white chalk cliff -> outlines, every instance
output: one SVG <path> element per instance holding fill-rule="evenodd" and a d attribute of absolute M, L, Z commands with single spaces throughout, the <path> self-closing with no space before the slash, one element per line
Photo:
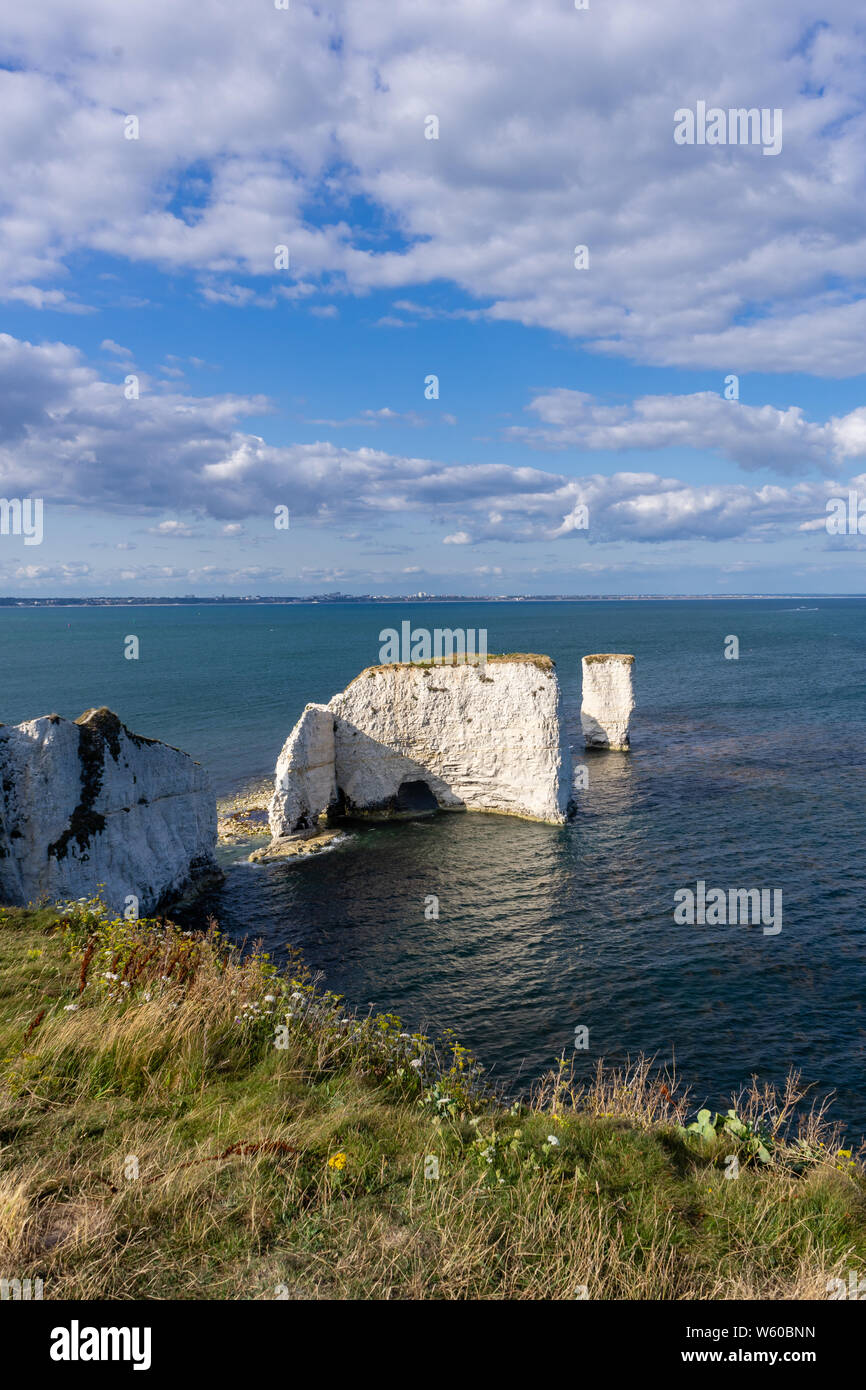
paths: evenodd
<path fill-rule="evenodd" d="M 187 755 L 160 742 L 133 735 L 110 710 L 90 710 L 73 722 L 54 714 L 13 726 L 0 726 L 0 902 L 23 905 L 45 897 L 52 902 L 100 893 L 110 910 L 121 913 L 134 896 L 143 915 L 199 877 L 215 873 L 216 807 L 204 769 Z"/>
<path fill-rule="evenodd" d="M 602 653 L 585 656 L 582 661 L 582 685 L 581 726 L 587 746 L 623 751 L 629 748 L 629 724 L 634 705 L 632 674 L 634 655 L 614 653 Z"/>
<path fill-rule="evenodd" d="M 313 828 L 326 813 L 360 816 L 397 816 L 438 809 L 493 811 L 561 825 L 568 815 L 571 776 L 570 755 L 563 729 L 559 688 L 552 662 L 544 656 L 489 658 L 485 664 L 426 665 L 396 664 L 368 668 L 326 705 L 308 705 L 279 755 L 269 816 L 271 832 L 275 839 Z"/>

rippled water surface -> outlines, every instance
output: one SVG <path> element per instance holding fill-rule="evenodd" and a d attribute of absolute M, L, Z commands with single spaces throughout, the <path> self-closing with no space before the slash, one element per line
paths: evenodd
<path fill-rule="evenodd" d="M 270 771 L 283 740 L 308 700 L 326 700 L 378 656 L 378 631 L 410 616 L 417 627 L 487 627 L 490 651 L 546 651 L 557 663 L 575 757 L 590 770 L 574 823 L 562 830 L 481 814 L 451 814 L 395 826 L 359 829 L 339 849 L 299 865 L 231 863 L 225 885 L 210 905 L 232 933 L 262 936 L 271 948 L 298 944 L 329 985 L 359 1006 L 393 1009 L 411 1026 L 451 1027 L 508 1086 L 527 1084 L 572 1044 L 576 1024 L 589 1027 L 590 1053 L 575 1055 L 582 1066 L 643 1051 L 675 1059 L 696 1100 L 719 1104 L 752 1073 L 777 1082 L 793 1064 L 822 1090 L 837 1089 L 834 1112 L 856 1132 L 866 1132 L 866 947 L 863 857 L 866 796 L 866 600 L 777 599 L 760 601 L 183 608 L 0 610 L 0 721 L 14 722 L 54 710 L 73 717 L 90 705 L 109 704 L 132 729 L 184 748 L 206 764 L 220 793 Z M 637 702 L 631 753 L 583 755 L 578 730 L 580 655 L 597 650 L 634 651 Z M 784 929 L 775 937 L 750 927 L 684 927 L 673 923 L 673 894 L 700 879 L 709 886 L 781 888 Z M 142 643 L 139 663 L 123 660 L 123 637 L 134 631 Z M 440 919 L 425 921 L 423 904 L 430 893 L 439 897 Z M 740 660 L 722 657 L 728 634 L 740 637 Z"/>

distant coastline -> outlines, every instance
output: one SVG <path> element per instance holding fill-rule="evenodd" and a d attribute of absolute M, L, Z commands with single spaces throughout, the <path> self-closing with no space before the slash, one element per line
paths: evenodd
<path fill-rule="evenodd" d="M 375 595 L 327 594 L 300 596 L 235 595 L 158 597 L 152 596 L 19 597 L 15 596 L 0 596 L 0 607 L 50 608 L 220 605 L 231 606 L 374 604 L 508 603 L 595 602 L 653 602 L 698 601 L 715 602 L 784 599 L 863 599 L 863 593 L 758 592 L 709 594 L 693 593 L 659 594 L 564 594 L 523 595 L 433 594 Z"/>

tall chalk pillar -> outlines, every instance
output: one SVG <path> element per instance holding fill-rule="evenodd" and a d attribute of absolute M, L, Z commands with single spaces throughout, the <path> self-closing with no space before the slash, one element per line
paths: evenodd
<path fill-rule="evenodd" d="M 620 653 L 600 653 L 584 656 L 582 662 L 582 690 L 581 723 L 586 745 L 624 752 L 629 746 L 629 721 L 634 705 L 632 678 L 634 656 Z"/>

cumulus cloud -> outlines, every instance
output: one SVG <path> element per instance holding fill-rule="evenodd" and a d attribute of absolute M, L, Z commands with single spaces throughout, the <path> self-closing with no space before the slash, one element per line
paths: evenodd
<path fill-rule="evenodd" d="M 102 340 L 100 346 L 102 351 L 105 351 L 122 358 L 127 359 L 131 358 L 133 354 L 131 350 L 109 338 Z"/>
<path fill-rule="evenodd" d="M 199 587 L 204 590 L 216 587 L 254 589 L 287 581 L 286 571 L 277 568 L 252 566 L 232 568 L 209 565 L 194 567 L 150 564 L 119 569 L 105 568 L 96 573 L 89 564 L 72 562 L 40 565 L 21 565 L 0 569 L 0 578 L 9 578 L 49 594 L 55 585 L 80 587 L 84 583 L 91 591 L 95 580 L 103 587 L 100 591 L 108 592 L 119 583 L 161 586 L 165 584 Z"/>
<path fill-rule="evenodd" d="M 249 8 L 205 0 L 181 14 L 174 0 L 120 7 L 111 0 L 43 0 L 8 17 L 0 108 L 0 142 L 7 174 L 0 232 L 0 283 L 10 297 L 34 306 L 80 308 L 68 271 L 74 256 L 94 252 L 194 275 L 208 300 L 241 307 L 308 295 L 323 282 L 341 292 L 395 291 L 402 315 L 426 314 L 417 290 L 447 280 L 474 301 L 466 312 L 553 329 L 603 352 L 658 364 L 845 375 L 866 369 L 864 193 L 866 129 L 862 100 L 865 37 L 851 0 L 826 0 L 818 20 L 811 0 L 766 0 L 757 23 L 753 0 L 706 7 L 689 0 L 622 0 L 584 12 L 545 0 L 445 0 L 433 7 L 394 4 L 392 0 Z M 699 99 L 720 107 L 765 106 L 784 110 L 784 149 L 770 160 L 755 147 L 676 146 L 673 113 Z M 376 210 L 390 235 L 377 239 L 353 214 L 359 198 Z M 290 246 L 291 271 L 274 272 L 274 247 Z M 589 247 L 589 269 L 574 269 L 576 244 Z M 428 114 L 439 117 L 439 139 L 424 140 Z M 124 139 L 124 118 L 139 119 L 139 139 Z"/>
<path fill-rule="evenodd" d="M 167 519 L 148 529 L 151 534 L 166 537 L 190 538 L 195 533 L 191 527 L 175 519 Z"/>
<path fill-rule="evenodd" d="M 680 446 L 719 453 L 748 470 L 769 469 L 786 475 L 817 469 L 831 474 L 844 459 L 866 456 L 866 409 L 862 408 L 823 424 L 809 421 L 800 407 L 752 406 L 709 392 L 680 395 L 646 396 L 626 405 L 603 405 L 584 392 L 560 389 L 534 397 L 528 408 L 542 423 L 533 427 L 513 426 L 505 434 L 540 448 L 561 449 L 577 447 L 595 450 L 658 449 Z"/>
<path fill-rule="evenodd" d="M 501 463 L 461 464 L 390 453 L 368 447 L 346 449 L 329 441 L 275 446 L 242 428 L 243 417 L 267 413 L 268 401 L 257 396 L 160 394 L 128 401 L 119 385 L 103 381 L 75 350 L 62 343 L 35 345 L 0 334 L 0 496 L 41 496 L 47 508 L 66 505 L 125 515 L 155 517 L 150 529 L 162 538 L 194 535 L 190 518 L 213 518 L 223 523 L 223 535 L 236 535 L 247 517 L 270 523 L 276 506 L 288 506 L 294 524 L 334 529 L 345 536 L 347 525 L 361 523 L 360 535 L 372 535 L 383 523 L 413 516 L 441 529 L 444 545 L 467 546 L 489 541 L 657 541 L 743 537 L 758 540 L 772 534 L 792 534 L 823 515 L 826 498 L 855 483 L 800 481 L 791 485 L 693 484 L 645 470 L 577 475 Z M 622 407 L 598 407 L 586 397 L 560 391 L 533 402 L 552 447 L 577 440 L 613 451 L 639 441 L 645 449 L 675 442 L 705 443 L 729 421 L 729 449 L 756 465 L 760 439 L 770 437 L 769 459 L 789 460 L 776 436 L 801 459 L 820 461 L 829 448 L 840 462 L 865 450 L 864 412 L 860 410 L 824 426 L 811 424 L 798 412 L 743 407 L 705 397 L 651 398 Z"/>
<path fill-rule="evenodd" d="M 88 578 L 92 574 L 91 566 L 82 562 L 70 562 L 61 564 L 39 565 L 32 564 L 15 566 L 11 572 L 16 580 L 39 584 L 57 582 L 64 585 L 75 583 Z"/>

